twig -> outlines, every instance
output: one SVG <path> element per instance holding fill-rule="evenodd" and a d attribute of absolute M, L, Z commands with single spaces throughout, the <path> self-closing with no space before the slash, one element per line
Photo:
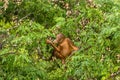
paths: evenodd
<path fill-rule="evenodd" d="M 17 21 L 17 23 L 19 23 L 23 21 L 25 19 L 33 13 L 30 13 L 28 14 Z M 13 29 L 18 27 L 18 25 L 16 25 L 12 27 L 8 29 L 7 28 L 7 32 L 8 32 Z"/>
<path fill-rule="evenodd" d="M 33 13 L 31 13 L 27 14 L 27 15 L 20 19 L 19 20 L 18 22 L 20 22 L 25 19 Z"/>

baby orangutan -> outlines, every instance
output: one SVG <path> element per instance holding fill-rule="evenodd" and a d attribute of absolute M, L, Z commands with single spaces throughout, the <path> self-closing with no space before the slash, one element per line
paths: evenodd
<path fill-rule="evenodd" d="M 65 62 L 65 60 L 67 56 L 68 56 L 74 51 L 78 50 L 78 46 L 77 48 L 70 39 L 65 37 L 64 35 L 60 33 L 60 34 L 57 35 L 55 40 L 52 42 L 52 41 L 47 39 L 46 42 L 47 44 L 51 44 L 54 49 L 53 56 L 55 56 L 57 58 L 61 59 L 63 65 Z M 56 45 L 57 43 L 57 47 Z"/>

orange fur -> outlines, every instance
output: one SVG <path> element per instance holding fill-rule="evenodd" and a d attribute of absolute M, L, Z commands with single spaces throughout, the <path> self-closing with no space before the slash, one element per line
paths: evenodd
<path fill-rule="evenodd" d="M 67 57 L 74 51 L 78 50 L 78 46 L 77 48 L 70 39 L 65 37 L 64 35 L 60 33 L 60 34 L 57 35 L 55 40 L 52 42 L 52 41 L 47 39 L 46 42 L 47 44 L 51 44 L 54 49 L 53 57 L 54 56 L 58 58 L 61 59 L 63 65 L 65 62 L 66 57 Z M 57 45 L 59 46 L 56 46 Z"/>

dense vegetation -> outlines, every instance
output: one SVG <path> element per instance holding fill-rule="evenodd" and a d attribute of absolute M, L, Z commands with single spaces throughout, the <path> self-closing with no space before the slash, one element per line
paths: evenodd
<path fill-rule="evenodd" d="M 0 3 L 0 80 L 120 80 L 120 0 L 1 0 Z M 46 44 L 46 39 L 50 38 L 55 38 L 55 34 L 62 33 L 71 39 L 79 49 L 76 53 L 75 51 L 73 55 L 67 58 L 65 65 L 62 65 L 60 60 L 58 59 L 55 61 L 49 61 L 48 59 L 51 55 L 53 48 Z"/>

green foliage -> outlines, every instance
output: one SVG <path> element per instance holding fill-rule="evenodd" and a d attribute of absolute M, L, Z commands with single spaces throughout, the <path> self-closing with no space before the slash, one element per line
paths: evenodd
<path fill-rule="evenodd" d="M 7 9 L 2 11 L 0 18 L 1 18 L 0 23 L 0 80 L 57 80 L 103 80 L 110 79 L 110 80 L 114 79 L 119 80 L 120 78 L 118 74 L 111 76 L 116 73 L 119 72 L 120 66 L 120 23 L 120 4 L 119 0 L 93 0 L 95 1 L 89 0 L 60 0 L 21 0 L 21 2 L 18 6 L 18 3 L 11 0 L 9 0 L 9 4 Z M 53 48 L 46 44 L 46 39 L 51 38 L 55 38 L 56 33 L 62 33 L 66 36 L 73 40 L 74 44 L 79 47 L 79 51 L 72 53 L 74 54 L 66 59 L 66 64 L 62 65 L 60 60 L 51 61 L 47 61 L 51 55 Z M 4 2 L 0 2 L 0 7 L 4 5 Z M 67 7 L 66 4 L 70 4 Z"/>

